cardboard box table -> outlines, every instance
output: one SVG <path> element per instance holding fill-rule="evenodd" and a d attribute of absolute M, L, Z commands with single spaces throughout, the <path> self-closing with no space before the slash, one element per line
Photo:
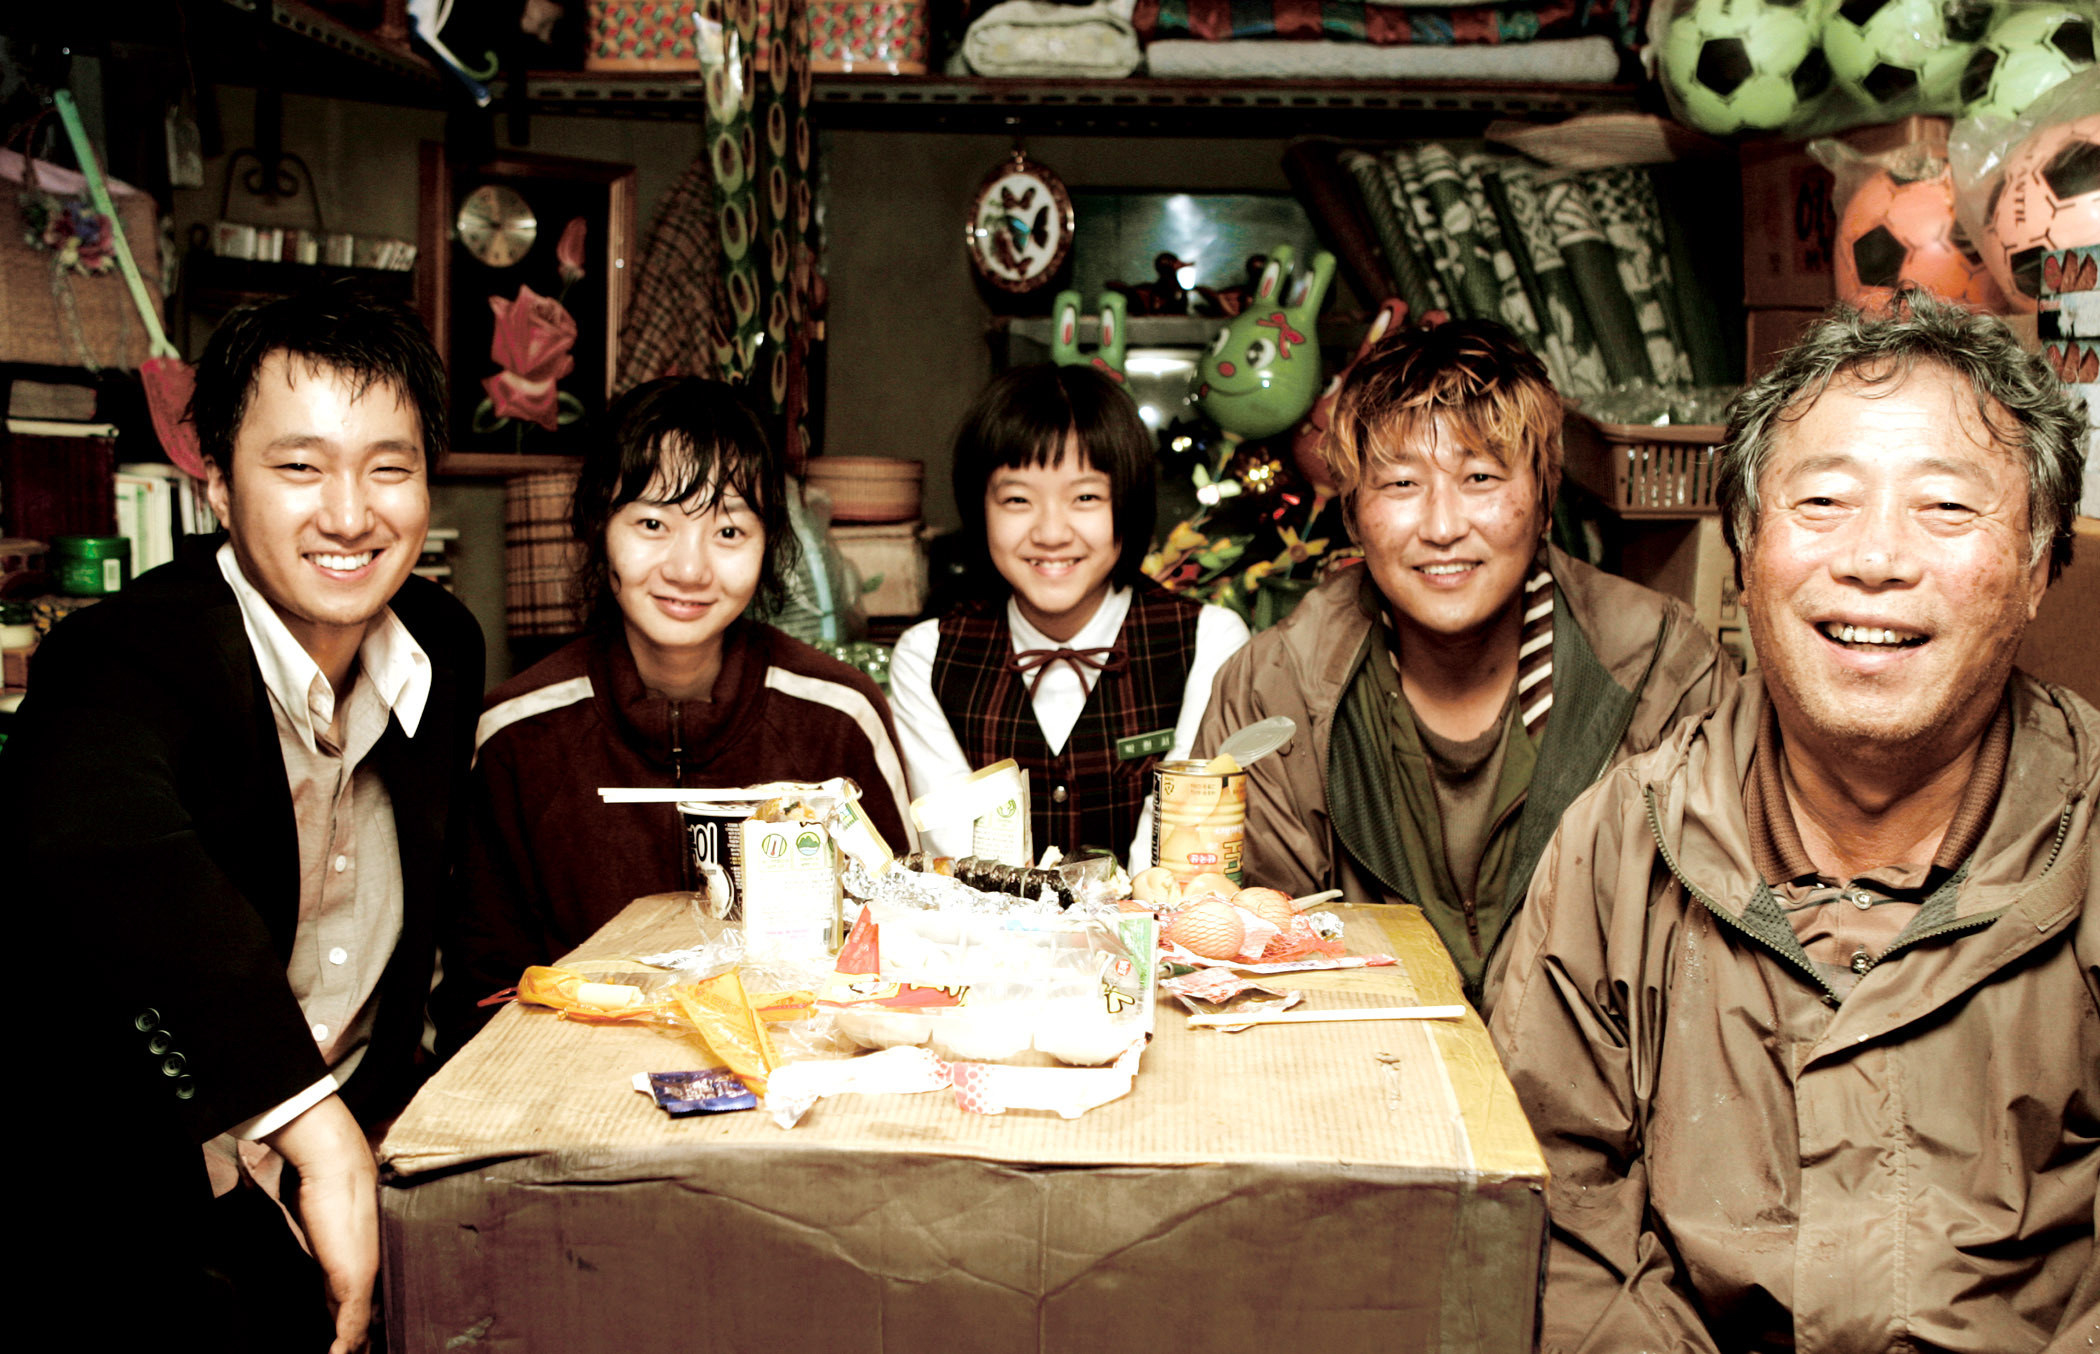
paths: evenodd
<path fill-rule="evenodd" d="M 1186 1028 L 1179 1007 L 1164 1005 L 1132 1094 L 1069 1122 L 1048 1113 L 966 1114 L 948 1093 L 827 1098 L 790 1131 L 759 1112 L 672 1119 L 629 1086 L 634 1073 L 706 1066 L 694 1043 L 666 1030 L 570 1023 L 538 1008 L 508 1008 L 424 1088 L 381 1145 L 387 1337 L 394 1351 L 718 1351 L 729 1354 L 1015 1351 L 1527 1351 L 1532 1348 L 1546 1234 L 1543 1160 L 1479 1019 L 1264 1026 L 1234 1035 Z M 1368 906 L 1341 910 L 1352 950 L 1393 954 L 1398 965 L 1273 979 L 1306 992 L 1305 1009 L 1460 1002 L 1457 976 L 1418 909 Z M 680 900 L 639 899 L 570 958 L 636 956 L 695 943 L 699 934 Z"/>

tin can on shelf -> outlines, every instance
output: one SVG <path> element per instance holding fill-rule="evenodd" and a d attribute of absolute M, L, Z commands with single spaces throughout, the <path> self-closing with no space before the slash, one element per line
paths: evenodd
<path fill-rule="evenodd" d="M 47 564 L 56 592 L 71 596 L 103 596 L 119 592 L 129 580 L 130 540 L 121 536 L 57 535 L 51 538 Z"/>
<path fill-rule="evenodd" d="M 1153 862 L 1168 869 L 1183 885 L 1202 873 L 1218 873 L 1242 884 L 1241 864 L 1247 788 L 1245 772 L 1213 773 L 1204 760 L 1162 762 L 1155 771 Z"/>

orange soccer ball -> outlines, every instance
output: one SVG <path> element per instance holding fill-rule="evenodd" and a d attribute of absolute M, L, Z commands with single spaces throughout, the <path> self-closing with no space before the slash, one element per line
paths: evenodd
<path fill-rule="evenodd" d="M 2044 127 L 2029 136 L 2008 157 L 2003 177 L 1988 210 L 1989 235 L 1985 257 L 2008 299 L 2022 310 L 2035 311 L 2042 281 L 2043 257 L 2050 251 L 2100 244 L 2100 113 Z"/>
<path fill-rule="evenodd" d="M 1898 285 L 1909 283 L 1981 311 L 2005 310 L 2005 298 L 1979 252 L 1970 243 L 1955 217 L 1952 172 L 1944 168 L 1934 177 L 1904 181 L 1881 169 L 1854 193 L 1839 224 L 1835 261 L 1838 298 L 1866 309 L 1882 304 Z"/>

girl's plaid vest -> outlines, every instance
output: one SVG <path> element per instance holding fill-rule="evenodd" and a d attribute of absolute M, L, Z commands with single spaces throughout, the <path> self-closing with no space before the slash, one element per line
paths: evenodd
<path fill-rule="evenodd" d="M 1034 850 L 1056 845 L 1070 853 L 1081 846 L 1104 846 L 1121 858 L 1132 841 L 1161 751 L 1126 757 L 1118 754 L 1118 741 L 1164 732 L 1170 743 L 1194 654 L 1200 603 L 1168 592 L 1149 580 L 1139 584 L 1114 645 L 1124 658 L 1120 666 L 1099 673 L 1063 751 L 1053 755 L 1034 715 L 1026 677 L 1017 670 L 1005 599 L 967 601 L 942 617 L 930 685 L 972 767 L 980 767 L 1011 756 L 1030 777 Z"/>

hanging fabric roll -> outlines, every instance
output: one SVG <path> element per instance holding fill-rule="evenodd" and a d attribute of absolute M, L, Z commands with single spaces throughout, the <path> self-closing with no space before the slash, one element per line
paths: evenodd
<path fill-rule="evenodd" d="M 1667 255 L 1653 193 L 1641 171 L 1627 166 L 1583 173 L 1580 178 L 1584 194 L 1613 253 L 1617 274 L 1630 302 L 1655 380 L 1664 385 L 1688 385 L 1691 380 L 1690 367 L 1675 329 Z"/>
<path fill-rule="evenodd" d="M 1557 347 L 1565 353 L 1565 385 L 1559 372 L 1555 379 L 1565 394 L 1579 397 L 1609 389 L 1611 377 L 1579 288 L 1554 238 L 1538 194 L 1536 169 L 1521 160 L 1506 161 L 1487 186 L 1491 198 L 1499 195 L 1522 258 L 1527 260 L 1537 287 L 1539 317 L 1550 348 Z"/>

